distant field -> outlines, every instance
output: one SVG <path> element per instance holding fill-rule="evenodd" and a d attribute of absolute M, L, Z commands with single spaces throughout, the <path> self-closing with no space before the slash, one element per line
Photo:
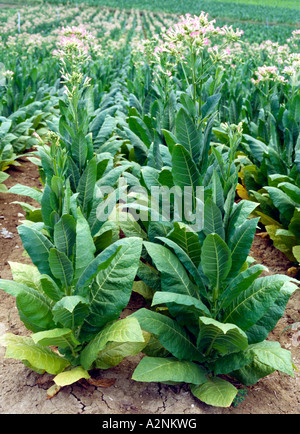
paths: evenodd
<path fill-rule="evenodd" d="M 299 0 L 251 0 L 247 1 L 243 0 L 181 0 L 177 1 L 171 0 L 79 0 L 48 0 L 48 3 L 57 4 L 61 3 L 76 4 L 87 4 L 97 6 L 105 6 L 109 7 L 131 9 L 131 8 L 165 12 L 179 14 L 185 13 L 198 14 L 203 10 L 207 12 L 213 17 L 225 17 L 237 20 L 246 21 L 264 22 L 268 20 L 269 23 L 300 23 L 300 4 Z"/>
<path fill-rule="evenodd" d="M 214 0 L 215 2 L 230 3 L 236 3 L 247 6 L 247 5 L 266 6 L 296 9 L 300 10 L 300 1 L 298 0 L 273 0 L 275 1 L 269 0 L 233 0 Z"/>
<path fill-rule="evenodd" d="M 244 30 L 244 38 L 251 42 L 257 42 L 269 39 L 283 43 L 290 37 L 291 31 L 300 28 L 300 0 L 200 0 L 116 0 L 16 0 L 0 0 L 0 7 L 4 4 L 17 6 L 11 10 L 17 10 L 18 6 L 28 7 L 32 4 L 36 3 L 57 5 L 68 4 L 73 6 L 78 5 L 82 8 L 86 5 L 98 7 L 108 7 L 122 9 L 135 9 L 146 10 L 154 12 L 164 12 L 179 15 L 186 13 L 199 14 L 203 11 L 207 12 L 212 20 L 214 17 L 220 25 L 231 25 L 235 28 L 238 27 Z"/>

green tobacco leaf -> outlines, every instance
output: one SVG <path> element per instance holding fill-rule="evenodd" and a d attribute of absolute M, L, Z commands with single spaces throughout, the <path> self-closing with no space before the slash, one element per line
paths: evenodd
<path fill-rule="evenodd" d="M 52 300 L 57 301 L 61 299 L 64 295 L 64 293 L 61 288 L 59 288 L 55 281 L 49 276 L 44 274 L 40 275 L 40 284 L 43 292 Z"/>
<path fill-rule="evenodd" d="M 2 279 L 0 281 L 0 289 L 1 289 L 7 293 L 15 297 L 20 293 L 23 291 L 24 291 L 28 290 L 28 286 L 12 280 L 8 280 Z"/>
<path fill-rule="evenodd" d="M 259 278 L 253 282 L 253 284 L 245 291 L 240 294 L 225 311 L 224 314 L 223 321 L 233 323 L 239 326 L 243 330 L 247 330 L 259 320 L 272 305 L 279 295 L 280 290 L 283 284 L 286 280 L 287 276 L 274 275 Z"/>
<path fill-rule="evenodd" d="M 130 128 L 134 133 L 140 137 L 140 138 L 146 145 L 149 148 L 152 142 L 152 138 L 150 133 L 145 123 L 139 117 L 135 116 L 130 116 L 128 122 Z"/>
<path fill-rule="evenodd" d="M 199 241 L 198 234 L 190 229 L 187 225 L 182 223 L 176 222 L 174 224 L 174 228 L 167 236 L 168 239 L 171 240 L 177 244 L 184 250 L 196 267 L 198 266 L 200 262 L 201 246 Z"/>
<path fill-rule="evenodd" d="M 196 347 L 196 345 L 192 342 L 190 337 L 184 328 L 178 325 L 176 321 L 164 315 L 142 308 L 130 316 L 137 318 L 140 324 L 142 329 L 154 334 L 158 336 L 159 341 L 164 348 L 172 354 L 172 355 L 180 360 L 196 361 L 203 362 L 203 357 Z"/>
<path fill-rule="evenodd" d="M 273 242 L 275 248 L 279 250 L 285 254 L 290 261 L 294 261 L 295 259 L 292 252 L 293 247 L 296 243 L 296 238 L 293 233 L 289 231 L 280 229 L 281 228 L 277 225 L 266 225 L 266 230 L 270 237 Z"/>
<path fill-rule="evenodd" d="M 300 188 L 293 184 L 289 182 L 283 182 L 279 184 L 278 183 L 278 188 L 282 189 L 296 204 L 300 205 Z"/>
<path fill-rule="evenodd" d="M 22 361 L 27 366 L 29 362 L 32 369 L 49 373 L 55 375 L 64 370 L 69 365 L 68 361 L 51 350 L 34 343 L 34 341 L 29 337 L 19 336 L 11 334 L 7 334 L 0 337 L 1 344 L 7 347 L 5 355 L 6 358 L 13 358 Z"/>
<path fill-rule="evenodd" d="M 87 299 L 77 295 L 71 296 L 66 296 L 60 299 L 53 307 L 53 318 L 55 322 L 61 324 L 67 328 L 73 328 L 81 325 L 88 314 L 89 309 L 89 305 Z"/>
<path fill-rule="evenodd" d="M 125 127 L 123 128 L 127 135 L 134 148 L 135 155 L 137 160 L 140 165 L 144 164 L 147 158 L 149 152 L 148 148 L 140 138 L 132 131 L 128 128 Z"/>
<path fill-rule="evenodd" d="M 58 208 L 58 202 L 55 194 L 52 190 L 50 186 L 51 185 L 46 184 L 44 190 L 43 195 L 41 201 L 41 212 L 43 221 L 45 225 L 52 228 L 53 226 L 53 222 L 51 216 L 53 211 Z"/>
<path fill-rule="evenodd" d="M 0 288 L 7 293 L 16 297 L 17 306 L 19 310 L 19 314 L 22 315 L 22 320 L 24 323 L 26 318 L 26 327 L 34 332 L 37 327 L 39 330 L 51 328 L 54 326 L 50 302 L 43 294 L 34 289 L 22 284 L 9 280 L 0 280 Z"/>
<path fill-rule="evenodd" d="M 37 268 L 33 265 L 19 263 L 13 262 L 9 262 L 12 274 L 13 279 L 15 282 L 23 284 L 39 291 L 41 290 L 40 277 L 41 276 Z"/>
<path fill-rule="evenodd" d="M 200 350 L 208 354 L 214 349 L 222 354 L 226 354 L 243 350 L 247 348 L 248 344 L 247 335 L 240 328 L 233 324 L 225 323 L 221 323 L 211 318 L 203 317 L 199 317 L 199 332 L 197 345 Z"/>
<path fill-rule="evenodd" d="M 285 373 L 291 376 L 294 376 L 293 365 L 292 363 L 291 352 L 281 347 L 279 342 L 264 341 L 259 343 L 249 346 L 249 350 L 253 351 L 255 355 L 255 359 L 262 363 L 271 367 L 277 370 Z"/>
<path fill-rule="evenodd" d="M 125 342 L 144 342 L 144 339 L 141 328 L 138 322 L 135 318 L 131 317 L 127 317 L 127 318 L 117 321 L 103 328 L 88 344 L 81 353 L 80 360 L 82 365 L 86 370 L 90 369 L 97 358 L 100 357 L 101 359 L 101 352 L 104 351 L 106 346 L 108 342 L 116 342 L 120 343 Z"/>
<path fill-rule="evenodd" d="M 172 172 L 174 184 L 182 189 L 183 189 L 185 202 L 187 204 L 191 207 L 193 212 L 196 206 L 197 188 L 200 184 L 200 175 L 198 170 L 191 156 L 187 150 L 181 145 L 176 144 L 173 149 L 172 156 Z"/>
<path fill-rule="evenodd" d="M 143 382 L 159 382 L 164 383 L 168 382 L 183 383 L 191 383 L 197 385 L 204 384 L 207 380 L 205 375 L 206 373 L 205 369 L 199 365 L 193 362 L 176 360 L 175 358 L 149 357 L 144 357 L 135 370 L 132 377 L 133 380 Z"/>
<path fill-rule="evenodd" d="M 75 220 L 71 215 L 65 214 L 61 218 L 54 226 L 54 242 L 57 249 L 62 252 L 68 257 L 72 255 L 75 242 L 76 232 L 76 224 Z"/>
<path fill-rule="evenodd" d="M 26 287 L 17 294 L 16 299 L 16 303 L 21 317 L 21 312 L 26 318 L 26 324 L 23 318 L 21 318 L 27 327 L 31 330 L 35 331 L 36 326 L 40 330 L 52 328 L 54 327 L 52 311 L 51 306 L 48 300 L 44 295 L 34 289 Z M 31 326 L 29 326 L 30 322 Z"/>
<path fill-rule="evenodd" d="M 247 258 L 249 254 L 254 238 L 259 218 L 247 220 L 240 226 L 236 230 L 231 238 L 228 242 L 228 246 L 231 251 L 232 262 L 232 266 L 230 272 L 230 276 L 234 275 L 241 269 Z"/>
<path fill-rule="evenodd" d="M 246 350 L 238 352 L 228 354 L 218 358 L 213 366 L 213 370 L 215 375 L 225 375 L 229 374 L 234 371 L 241 369 L 247 365 L 251 364 L 254 359 L 254 352 L 249 350 L 249 346 Z"/>
<path fill-rule="evenodd" d="M 51 248 L 49 255 L 49 263 L 51 271 L 55 278 L 59 279 L 65 288 L 70 287 L 72 282 L 74 273 L 72 263 L 65 254 L 61 252 L 54 248 Z"/>
<path fill-rule="evenodd" d="M 293 366 L 290 351 L 281 348 L 279 342 L 264 341 L 248 347 L 247 352 L 250 352 L 254 356 L 252 361 L 241 368 L 230 373 L 230 374 L 246 385 L 251 385 L 257 383 L 258 380 L 278 370 L 294 377 L 293 370 Z"/>
<path fill-rule="evenodd" d="M 22 225 L 18 227 L 18 231 L 23 244 L 24 248 L 29 255 L 34 265 L 36 265 L 38 269 L 41 274 L 46 274 L 53 276 L 48 261 L 50 249 L 54 247 L 47 237 L 46 238 L 43 234 L 36 230 L 27 226 Z"/>
<path fill-rule="evenodd" d="M 275 301 L 265 313 L 262 318 L 246 331 L 248 337 L 249 343 L 253 344 L 254 343 L 260 342 L 267 338 L 268 334 L 274 329 L 277 323 L 283 316 L 288 302 L 291 296 L 298 288 L 297 284 L 291 281 L 287 275 L 286 280 L 282 285 L 278 296 Z"/>
<path fill-rule="evenodd" d="M 206 101 L 202 106 L 201 108 L 202 118 L 206 118 L 212 114 L 217 108 L 219 102 L 222 96 L 221 92 L 208 97 Z"/>
<path fill-rule="evenodd" d="M 151 335 L 144 331 L 142 332 L 144 340 L 143 342 L 109 342 L 104 349 L 98 356 L 95 362 L 96 369 L 108 369 L 112 367 L 116 366 L 126 357 L 136 355 L 140 353 L 148 343 Z"/>
<path fill-rule="evenodd" d="M 209 280 L 212 286 L 216 288 L 220 288 L 222 281 L 224 281 L 228 274 L 232 265 L 231 254 L 230 250 L 225 242 L 221 238 L 218 234 L 209 234 L 205 239 L 203 243 L 201 257 L 201 265 L 204 273 Z"/>
<path fill-rule="evenodd" d="M 230 406 L 238 391 L 231 383 L 218 377 L 210 377 L 204 384 L 200 385 L 191 385 L 191 391 L 195 396 L 206 404 L 218 407 L 228 407 Z"/>
<path fill-rule="evenodd" d="M 36 343 L 44 347 L 47 346 L 55 346 L 63 348 L 67 348 L 79 346 L 80 342 L 76 340 L 71 329 L 65 328 L 57 328 L 55 329 L 42 331 L 31 335 L 32 340 Z"/>
<path fill-rule="evenodd" d="M 161 289 L 164 291 L 168 291 L 188 295 L 199 298 L 198 289 L 191 281 L 185 269 L 177 257 L 167 248 L 158 244 L 147 242 L 143 242 L 156 267 L 161 274 Z"/>
<path fill-rule="evenodd" d="M 94 260 L 94 255 L 96 250 L 93 239 L 88 222 L 87 222 L 79 207 L 77 210 L 76 235 L 76 257 L 75 278 L 78 278 L 89 264 Z"/>
<path fill-rule="evenodd" d="M 260 264 L 255 264 L 238 274 L 234 279 L 230 281 L 230 283 L 224 291 L 220 296 L 220 300 L 222 303 L 222 308 L 227 308 L 238 295 L 247 289 L 248 289 L 251 284 L 259 277 L 263 270 L 267 270 L 267 268 Z"/>
<path fill-rule="evenodd" d="M 29 197 L 33 199 L 40 204 L 42 199 L 43 193 L 42 191 L 28 186 L 25 186 L 20 184 L 16 184 L 9 189 L 9 193 L 25 196 Z"/>
<path fill-rule="evenodd" d="M 296 245 L 298 246 L 294 246 L 293 249 L 293 254 L 298 262 L 300 262 L 300 245 Z"/>
<path fill-rule="evenodd" d="M 198 269 L 186 252 L 186 251 L 173 241 L 167 238 L 163 237 L 155 237 L 158 239 L 162 241 L 168 246 L 173 249 L 176 255 L 182 264 L 186 269 L 193 277 L 197 286 L 198 286 L 199 290 L 200 293 L 206 298 L 207 296 L 206 289 L 204 284 L 202 280 L 202 277 Z M 197 262 L 200 261 L 200 252 L 199 254 L 199 258 Z"/>
<path fill-rule="evenodd" d="M 196 162 L 199 158 L 200 154 L 200 148 L 201 140 L 192 120 L 182 107 L 178 112 L 176 119 L 176 132 L 175 134 L 177 138 L 180 145 L 183 145 L 188 152 Z"/>
<path fill-rule="evenodd" d="M 102 269 L 106 269 L 116 256 L 121 249 L 121 246 L 115 243 L 112 244 L 113 247 L 107 248 L 102 252 L 98 255 L 95 258 L 84 270 L 80 276 L 76 285 L 76 289 L 75 291 L 77 295 L 85 294 L 86 290 L 92 282 L 96 276 Z"/>
<path fill-rule="evenodd" d="M 297 243 L 300 243 L 300 207 L 297 207 L 294 212 L 293 216 L 290 223 L 288 227 L 288 230 L 292 232 L 295 236 L 297 240 Z"/>
<path fill-rule="evenodd" d="M 205 201 L 204 210 L 204 227 L 203 229 L 205 234 L 208 235 L 214 233 L 218 234 L 224 241 L 225 238 L 225 231 L 223 225 L 222 213 L 221 212 L 219 208 L 214 202 L 211 198 L 210 198 Z"/>
<path fill-rule="evenodd" d="M 80 130 L 73 139 L 72 142 L 71 150 L 72 152 L 72 156 L 80 170 L 81 170 L 85 167 L 88 152 L 87 141 L 84 135 Z"/>
<path fill-rule="evenodd" d="M 197 316 L 204 315 L 211 316 L 210 312 L 204 303 L 200 300 L 190 296 L 176 293 L 168 292 L 156 291 L 153 297 L 152 306 L 160 304 L 174 303 L 178 305 L 184 306 L 187 312 L 194 312 Z"/>
<path fill-rule="evenodd" d="M 233 209 L 230 215 L 229 220 L 228 227 L 226 235 L 226 240 L 229 241 L 234 233 L 237 227 L 238 227 L 244 223 L 244 222 L 255 209 L 256 208 L 257 208 L 259 204 L 251 201 L 243 200 L 238 203 L 239 204 L 234 204 Z"/>
<path fill-rule="evenodd" d="M 95 186 L 97 178 L 97 165 L 96 156 L 91 160 L 90 160 L 79 181 L 77 191 L 79 193 L 78 200 L 80 204 L 83 211 L 85 212 L 89 203 L 93 198 Z"/>
<path fill-rule="evenodd" d="M 82 333 L 96 333 L 108 322 L 117 319 L 122 311 L 127 305 L 131 295 L 133 283 L 139 264 L 142 247 L 142 239 L 135 237 L 130 238 L 125 238 L 118 241 L 106 249 L 103 254 L 111 256 L 109 253 L 114 254 L 115 256 L 106 268 L 99 271 L 90 291 L 89 302 L 90 300 L 90 308 L 89 313 L 82 327 Z M 119 251 L 115 254 L 115 247 L 121 247 Z"/>
<path fill-rule="evenodd" d="M 291 219 L 293 215 L 295 208 L 297 205 L 289 196 L 278 188 L 267 186 L 263 187 L 267 190 L 275 206 L 279 211 L 282 218 L 289 222 Z"/>

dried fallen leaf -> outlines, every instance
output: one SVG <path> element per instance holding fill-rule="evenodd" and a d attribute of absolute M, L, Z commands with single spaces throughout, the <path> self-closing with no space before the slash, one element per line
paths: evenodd
<path fill-rule="evenodd" d="M 115 384 L 116 379 L 112 378 L 108 378 L 98 379 L 89 378 L 88 380 L 87 378 L 87 382 L 91 385 L 98 387 L 108 388 Z"/>
<path fill-rule="evenodd" d="M 259 232 L 261 233 L 257 233 L 257 237 L 258 236 L 261 238 L 265 238 L 269 237 L 269 236 L 268 232 Z"/>

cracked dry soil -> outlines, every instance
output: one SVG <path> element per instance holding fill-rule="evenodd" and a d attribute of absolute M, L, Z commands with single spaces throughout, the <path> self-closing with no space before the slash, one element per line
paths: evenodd
<path fill-rule="evenodd" d="M 93 378 L 114 379 L 114 384 L 106 388 L 93 386 L 82 382 L 64 388 L 51 399 L 47 399 L 46 390 L 53 384 L 51 375 L 42 376 L 25 367 L 21 362 L 4 358 L 5 348 L 0 347 L 0 414 L 150 414 L 155 415 L 188 414 L 300 414 L 300 371 L 295 370 L 294 377 L 276 372 L 247 388 L 247 397 L 238 407 L 220 408 L 211 407 L 197 400 L 190 392 L 187 386 L 168 386 L 157 383 L 139 383 L 131 380 L 132 374 L 142 356 L 129 357 L 115 368 L 103 371 L 96 371 L 92 373 Z M 31 263 L 23 254 L 23 248 L 16 229 L 23 211 L 20 206 L 11 202 L 18 200 L 26 201 L 33 204 L 33 200 L 10 194 L 0 194 L 0 231 L 5 228 L 12 233 L 12 238 L 0 238 L 0 277 L 6 279 L 12 278 L 8 261 Z M 277 340 L 285 348 L 291 350 L 294 364 L 300 370 L 300 346 L 291 345 L 295 331 L 287 327 L 300 320 L 300 292 L 296 291 L 289 301 L 285 314 L 269 337 L 270 340 Z M 290 265 L 283 255 L 275 249 L 267 238 L 256 236 L 253 245 L 251 254 L 258 261 L 269 267 L 270 273 L 286 273 Z M 0 290 L 0 335 L 6 332 L 18 334 L 30 334 L 19 319 L 14 298 Z M 40 187 L 37 167 L 24 158 L 20 161 L 22 166 L 9 169 L 10 178 L 5 183 L 9 187 L 17 183 Z M 142 306 L 144 301 L 137 295 L 133 295 L 128 307 L 123 315 Z M 237 383 L 236 387 L 243 387 Z"/>

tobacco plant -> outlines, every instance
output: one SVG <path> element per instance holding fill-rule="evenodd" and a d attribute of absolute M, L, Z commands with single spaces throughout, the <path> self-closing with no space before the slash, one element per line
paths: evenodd
<path fill-rule="evenodd" d="M 40 204 L 40 208 L 28 208 L 27 219 L 18 229 L 24 247 L 32 261 L 33 266 L 11 263 L 13 281 L 0 280 L 0 288 L 15 297 L 20 317 L 27 329 L 34 333 L 29 338 L 7 334 L 2 339 L 2 343 L 7 347 L 6 356 L 22 360 L 24 364 L 39 372 L 46 372 L 56 375 L 54 381 L 58 387 L 75 382 L 81 378 L 89 378 L 88 371 L 95 367 L 106 369 L 119 363 L 126 355 L 138 353 L 147 341 L 147 334 L 143 334 L 137 320 L 132 318 L 117 321 L 122 311 L 128 304 L 141 255 L 142 243 L 140 238 L 118 239 L 113 243 L 111 230 L 102 231 L 106 237 L 101 239 L 101 228 L 105 221 L 99 217 L 98 206 L 108 198 L 99 196 L 100 185 L 107 185 L 103 179 L 107 168 L 111 186 L 122 173 L 111 171 L 112 154 L 94 154 L 91 137 L 83 135 L 79 127 L 84 129 L 86 124 L 79 123 L 76 113 L 80 102 L 75 98 L 69 98 L 69 104 L 61 105 L 62 112 L 61 125 L 68 117 L 70 141 L 61 143 L 61 137 L 54 133 L 49 136 L 50 146 L 41 141 L 37 154 L 41 159 L 40 167 L 45 186 L 43 191 L 19 185 L 12 188 L 10 192 L 27 195 Z M 85 110 L 80 110 L 80 114 L 86 116 Z M 73 127 L 77 136 L 73 135 Z"/>
<path fill-rule="evenodd" d="M 196 233 L 186 224 L 174 223 L 173 228 L 164 236 L 155 237 L 154 242 L 144 241 L 146 252 L 145 263 L 137 273 L 143 282 L 140 286 L 150 305 L 150 309 L 141 309 L 131 316 L 138 319 L 143 330 L 152 334 L 147 347 L 143 350 L 146 355 L 137 367 L 132 378 L 137 381 L 172 383 L 188 383 L 193 394 L 207 404 L 218 406 L 230 406 L 238 391 L 229 379 L 233 377 L 245 385 L 254 384 L 261 378 L 277 370 L 293 376 L 293 366 L 290 352 L 280 347 L 280 343 L 265 340 L 283 314 L 287 302 L 297 287 L 297 281 L 284 275 L 274 275 L 259 277 L 265 267 L 259 264 L 253 264 L 249 255 L 258 219 L 246 219 L 257 205 L 244 199 L 236 205 L 232 199 L 219 197 L 207 196 L 204 209 L 205 218 L 203 231 Z"/>

